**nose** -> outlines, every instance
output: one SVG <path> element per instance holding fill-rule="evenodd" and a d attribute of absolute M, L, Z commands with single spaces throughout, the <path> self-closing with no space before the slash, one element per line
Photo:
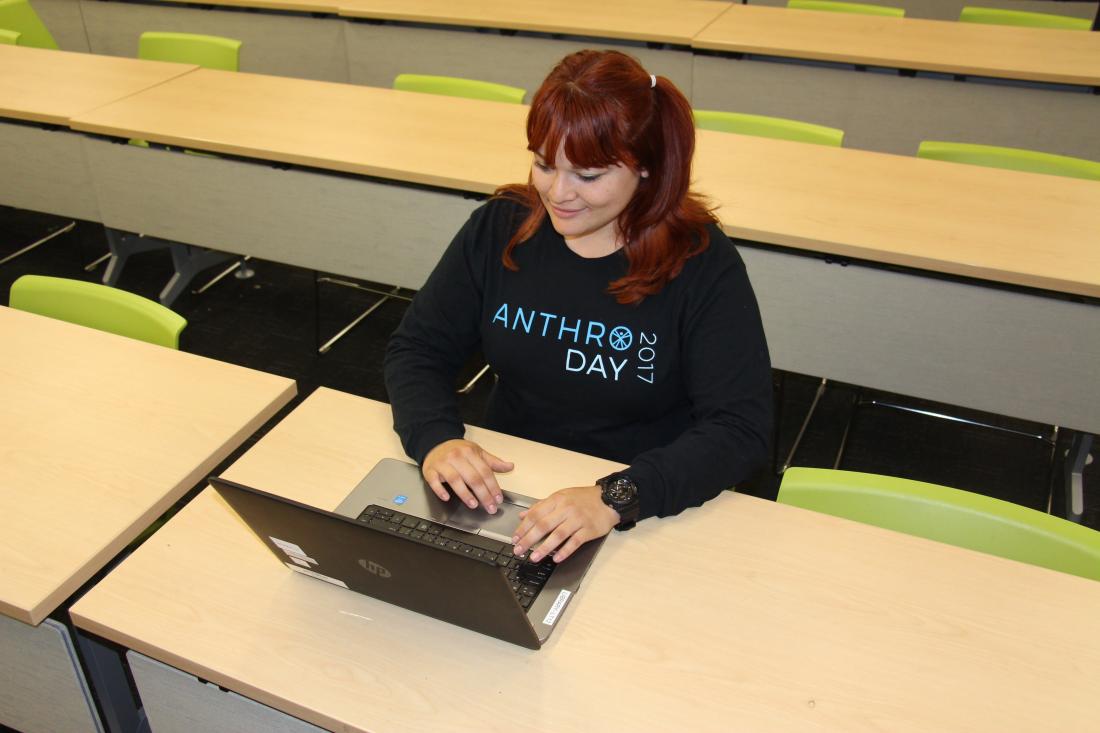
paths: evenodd
<path fill-rule="evenodd" d="M 570 181 L 567 173 L 559 169 L 554 172 L 549 191 L 551 199 L 558 203 L 563 203 L 572 200 L 575 193 Z"/>

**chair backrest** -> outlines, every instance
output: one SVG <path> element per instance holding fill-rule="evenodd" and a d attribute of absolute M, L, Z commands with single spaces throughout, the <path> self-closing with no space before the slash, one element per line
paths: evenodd
<path fill-rule="evenodd" d="M 11 285 L 9 303 L 10 307 L 50 317 L 171 348 L 178 348 L 180 334 L 188 322 L 184 318 L 163 305 L 133 293 L 104 285 L 77 280 L 35 275 L 23 275 Z"/>
<path fill-rule="evenodd" d="M 1095 180 L 1100 181 L 1100 162 L 1078 158 L 1022 149 L 983 145 L 936 141 L 922 141 L 919 146 L 917 155 L 922 158 L 971 164 L 1006 169 Z"/>
<path fill-rule="evenodd" d="M 959 21 L 963 22 L 1071 30 L 1081 30 L 1088 31 L 1091 27 L 1091 21 L 1087 19 L 1054 14 L 971 6 L 964 6 L 961 11 Z"/>
<path fill-rule="evenodd" d="M 835 2 L 831 0 L 788 0 L 787 7 L 792 9 L 813 10 L 859 14 L 895 17 L 905 17 L 905 9 L 896 7 L 862 3 L 844 2 Z"/>
<path fill-rule="evenodd" d="M 494 101 L 521 104 L 526 93 L 526 89 L 490 82 L 454 77 L 413 74 L 400 74 L 394 79 L 393 88 L 399 90 Z"/>
<path fill-rule="evenodd" d="M 5 45 L 18 45 L 18 41 L 21 36 L 21 33 L 16 31 L 0 28 L 0 44 Z"/>
<path fill-rule="evenodd" d="M 886 476 L 828 469 L 790 468 L 784 475 L 777 501 L 784 503 L 1039 566 L 1100 581 L 1100 532 L 1039 511 L 978 494 L 937 485 Z"/>
<path fill-rule="evenodd" d="M 696 128 L 810 143 L 839 147 L 843 144 L 844 130 L 799 121 L 767 116 L 719 111 L 693 110 Z"/>
<path fill-rule="evenodd" d="M 194 64 L 204 68 L 232 71 L 237 71 L 239 67 L 239 52 L 242 42 L 238 40 L 216 36 L 185 33 L 165 32 L 145 32 L 140 35 L 138 55 L 142 59 Z"/>
<path fill-rule="evenodd" d="M 19 33 L 18 41 L 19 45 L 51 49 L 59 49 L 58 45 L 48 30 L 27 0 L 0 0 L 0 28 Z"/>

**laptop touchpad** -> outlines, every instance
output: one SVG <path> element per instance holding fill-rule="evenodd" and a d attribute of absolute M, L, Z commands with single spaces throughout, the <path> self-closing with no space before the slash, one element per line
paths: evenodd
<path fill-rule="evenodd" d="M 526 507 L 511 503 L 506 501 L 498 507 L 498 511 L 494 514 L 490 514 L 482 508 L 472 509 L 456 502 L 450 509 L 446 523 L 457 528 L 486 535 L 503 542 L 510 543 L 513 535 L 521 520 L 519 515 Z"/>

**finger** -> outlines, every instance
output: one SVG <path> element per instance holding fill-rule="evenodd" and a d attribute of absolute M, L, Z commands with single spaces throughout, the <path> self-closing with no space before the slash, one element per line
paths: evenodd
<path fill-rule="evenodd" d="M 583 528 L 576 532 L 562 545 L 558 549 L 554 554 L 553 559 L 555 563 L 560 563 L 567 559 L 582 545 L 591 539 L 588 531 Z"/>
<path fill-rule="evenodd" d="M 516 554 L 521 554 L 530 549 L 549 535 L 560 525 L 564 518 L 556 513 L 545 513 L 532 521 L 530 516 L 523 521 L 531 523 L 526 531 L 519 534 L 519 538 L 514 550 Z"/>
<path fill-rule="evenodd" d="M 483 486 L 493 502 L 498 505 L 503 502 L 502 492 L 496 479 L 495 474 L 490 465 L 483 460 L 471 462 L 473 468 L 478 471 Z"/>
<path fill-rule="evenodd" d="M 442 480 L 449 486 L 452 493 L 462 502 L 472 508 L 476 508 L 477 504 L 477 500 L 468 488 L 462 476 L 454 466 L 450 464 L 444 464 L 438 471 Z"/>
<path fill-rule="evenodd" d="M 483 449 L 482 452 L 486 458 L 488 464 L 493 471 L 498 472 L 508 472 L 514 469 L 514 463 L 503 459 Z"/>
<path fill-rule="evenodd" d="M 539 562 L 545 557 L 550 555 L 577 532 L 581 530 L 583 526 L 581 522 L 575 520 L 571 521 L 564 521 L 555 528 L 538 547 L 533 549 L 529 558 L 531 562 Z"/>
<path fill-rule="evenodd" d="M 437 497 L 443 501 L 449 500 L 450 495 L 444 486 L 437 470 L 430 469 L 424 472 L 424 477 L 430 487 Z"/>
<path fill-rule="evenodd" d="M 459 472 L 466 487 L 474 497 L 473 503 L 466 500 L 466 504 L 472 508 L 476 508 L 479 503 L 490 513 L 496 513 L 496 505 L 490 489 L 486 486 L 483 475 L 474 464 L 469 461 L 465 461 L 455 466 L 456 470 Z"/>

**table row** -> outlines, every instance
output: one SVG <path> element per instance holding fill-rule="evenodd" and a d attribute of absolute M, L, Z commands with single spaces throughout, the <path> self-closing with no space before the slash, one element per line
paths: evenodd
<path fill-rule="evenodd" d="M 761 305 L 775 366 L 1087 431 L 1100 429 L 1100 401 L 1094 366 L 1100 354 L 1100 256 L 1094 224 L 1100 189 L 1095 182 L 700 131 L 695 171 L 698 188 L 712 198 L 727 232 L 751 245 L 742 248 Z M 196 70 L 87 112 L 77 105 L 67 110 L 72 128 L 111 137 L 105 140 L 14 123 L 0 124 L 0 151 L 11 176 L 0 187 L 0 199 L 10 205 L 101 221 L 110 227 L 415 289 L 419 287 L 451 237 L 483 196 L 502 184 L 526 179 L 529 157 L 523 142 L 524 107 L 287 78 Z M 84 74 L 95 64 L 138 64 L 142 62 L 23 49 L 0 50 L 0 56 L 18 60 L 36 54 L 59 66 L 70 62 Z M 218 154 L 219 158 L 115 143 L 131 137 Z M 39 102 L 28 96 L 2 113 L 28 119 Z M 47 90 L 48 105 L 67 97 L 59 81 Z"/>
<path fill-rule="evenodd" d="M 242 71 L 387 87 L 402 72 L 472 77 L 522 87 L 533 93 L 554 63 L 572 50 L 593 46 L 615 48 L 634 54 L 647 68 L 676 82 L 697 107 L 779 116 L 842 128 L 849 146 L 911 155 L 921 139 L 945 139 L 1038 149 L 1100 160 L 1100 143 L 1091 132 L 1100 101 L 1090 88 L 1100 85 L 1100 33 L 988 26 L 931 20 L 858 16 L 693 0 L 650 0 L 641 12 L 634 1 L 603 4 L 599 13 L 577 0 L 576 7 L 555 5 L 553 12 L 537 2 L 464 4 L 457 14 L 450 2 L 366 2 L 345 8 L 360 19 L 339 18 L 328 4 L 316 9 L 322 16 L 280 11 L 245 12 L 236 7 L 201 8 L 179 3 L 116 3 L 95 0 L 35 0 L 61 11 L 46 19 L 58 26 L 79 25 L 61 36 L 88 40 L 64 48 L 135 57 L 140 32 L 156 29 L 223 35 L 242 40 Z M 923 71 L 913 76 L 855 70 L 853 64 Z M 285 8 L 299 12 L 308 6 L 297 1 Z M 953 74 L 971 75 L 963 84 Z M 992 82 L 988 77 L 1025 81 Z"/>

